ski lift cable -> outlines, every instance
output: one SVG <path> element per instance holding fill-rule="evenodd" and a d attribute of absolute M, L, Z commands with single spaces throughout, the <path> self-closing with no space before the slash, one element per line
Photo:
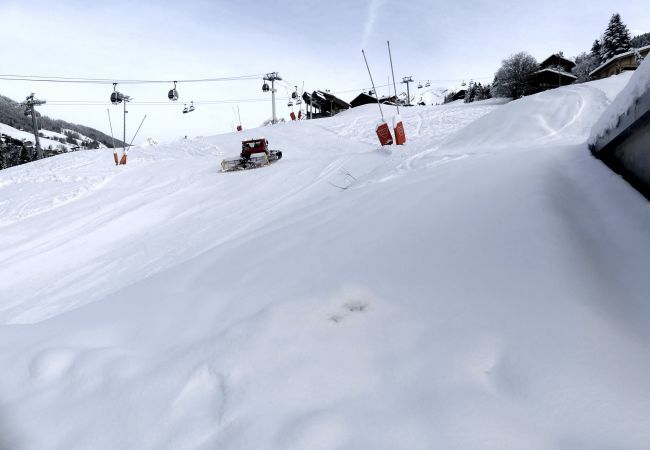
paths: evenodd
<path fill-rule="evenodd" d="M 230 99 L 226 100 L 214 100 L 194 101 L 194 105 L 210 105 L 229 104 L 244 103 L 267 102 L 271 102 L 271 99 Z M 49 101 L 45 106 L 106 106 L 107 102 L 105 101 Z M 176 107 L 177 105 L 169 102 L 149 101 L 134 101 L 129 103 L 136 106 L 140 105 L 155 106 L 169 106 Z"/>
<path fill-rule="evenodd" d="M 191 79 L 183 79 L 157 80 L 135 79 L 123 79 L 125 80 L 102 78 L 68 77 L 46 76 L 25 75 L 5 74 L 0 74 L 0 80 L 11 81 L 25 81 L 42 82 L 65 83 L 94 84 L 111 84 L 115 83 L 122 84 L 142 84 L 171 83 L 175 81 L 179 83 L 221 82 L 224 81 L 238 81 L 259 79 L 263 74 L 244 75 L 238 76 Z"/>

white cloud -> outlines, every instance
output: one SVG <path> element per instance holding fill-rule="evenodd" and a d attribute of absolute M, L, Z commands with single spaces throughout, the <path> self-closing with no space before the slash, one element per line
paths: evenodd
<path fill-rule="evenodd" d="M 384 4 L 386 0 L 370 0 L 368 4 L 368 14 L 364 25 L 364 29 L 361 47 L 365 47 L 371 34 L 372 34 L 377 17 L 379 12 L 381 8 Z"/>

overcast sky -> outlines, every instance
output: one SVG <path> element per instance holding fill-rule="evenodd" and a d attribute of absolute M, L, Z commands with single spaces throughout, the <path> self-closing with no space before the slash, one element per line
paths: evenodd
<path fill-rule="evenodd" d="M 569 57 L 590 49 L 592 42 L 602 34 L 612 13 L 618 12 L 634 35 L 650 31 L 650 10 L 646 0 L 608 1 L 599 0 L 493 1 L 431 0 L 389 1 L 381 0 L 277 1 L 188 0 L 181 2 L 75 0 L 31 1 L 0 0 L 0 74 L 120 79 L 177 80 L 260 74 L 275 71 L 292 84 L 304 85 L 306 90 L 329 89 L 348 101 L 370 84 L 360 50 L 365 48 L 376 83 L 386 84 L 390 73 L 385 42 L 390 39 L 397 80 L 406 75 L 447 87 L 458 86 L 462 80 L 491 81 L 503 58 L 519 51 L 528 51 L 540 61 L 561 49 Z M 256 127 L 271 115 L 270 95 L 261 92 L 262 79 L 232 82 L 179 84 L 180 101 L 173 104 L 167 100 L 168 84 L 124 85 L 117 87 L 135 99 L 129 107 L 127 138 L 146 113 L 148 117 L 136 142 L 152 137 L 165 141 L 187 136 L 210 135 L 230 131 L 234 125 L 232 104 L 197 105 L 194 113 L 182 114 L 183 105 L 189 101 L 261 99 L 257 102 L 243 101 L 239 103 L 244 128 Z M 106 109 L 110 108 L 116 134 L 122 134 L 120 109 L 108 101 L 113 86 L 11 81 L 0 80 L 0 93 L 20 101 L 31 92 L 49 102 L 39 110 L 48 116 L 95 127 L 109 133 Z M 280 86 L 278 114 L 288 118 L 286 91 Z M 97 105 L 55 105 L 60 101 L 105 102 Z M 142 105 L 134 102 L 165 102 L 157 105 Z"/>

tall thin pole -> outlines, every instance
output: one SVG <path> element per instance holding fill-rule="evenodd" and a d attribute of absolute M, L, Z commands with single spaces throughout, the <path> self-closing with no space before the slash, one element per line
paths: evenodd
<path fill-rule="evenodd" d="M 369 67 L 365 53 L 365 52 L 362 48 L 362 53 L 364 58 L 371 81 L 373 87 L 373 91 L 375 92 L 377 98 L 377 102 L 380 112 L 381 118 L 385 121 L 381 107 L 381 105 L 379 99 L 379 95 L 377 95 L 377 93 L 371 73 Z"/>
<path fill-rule="evenodd" d="M 41 147 L 39 138 L 38 133 L 38 127 L 35 106 L 47 103 L 43 100 L 38 100 L 34 98 L 34 92 L 27 97 L 25 102 L 26 108 L 26 113 L 31 114 L 32 118 L 32 122 L 34 135 L 35 138 L 36 156 L 37 159 L 43 159 L 43 152 Z"/>
<path fill-rule="evenodd" d="M 394 90 L 396 97 L 396 101 L 395 101 L 397 109 L 397 114 L 399 114 L 399 107 L 397 99 L 396 86 L 394 74 L 394 73 L 391 50 L 389 41 L 387 41 L 389 56 L 390 60 L 391 70 L 393 80 Z M 407 85 L 407 91 L 408 89 L 408 83 Z"/>
<path fill-rule="evenodd" d="M 39 139 L 37 124 L 36 112 L 34 106 L 32 106 L 32 117 L 33 127 L 35 139 L 35 143 L 37 155 L 37 159 L 41 159 L 43 158 L 43 154 Z"/>
<path fill-rule="evenodd" d="M 272 123 L 275 124 L 277 123 L 276 112 L 276 106 L 275 95 L 276 89 L 275 91 L 274 84 L 275 80 L 274 77 L 271 81 L 272 104 Z"/>
<path fill-rule="evenodd" d="M 111 133 L 113 149 L 115 150 L 115 146 L 113 134 L 112 124 L 111 120 L 110 113 L 109 109 L 107 107 L 107 112 L 108 116 L 110 129 Z"/>
<path fill-rule="evenodd" d="M 123 101 L 123 145 L 126 146 L 126 112 L 127 114 L 126 105 L 126 97 Z M 123 147 L 123 153 L 126 149 L 126 147 Z"/>
<path fill-rule="evenodd" d="M 142 120 L 134 136 L 129 145 L 129 148 L 133 143 L 133 142 L 146 118 L 146 116 L 147 118 L 146 113 Z"/>

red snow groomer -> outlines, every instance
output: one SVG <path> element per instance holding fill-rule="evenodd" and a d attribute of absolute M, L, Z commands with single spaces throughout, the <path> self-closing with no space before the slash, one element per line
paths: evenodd
<path fill-rule="evenodd" d="M 265 166 L 282 158 L 282 152 L 278 150 L 268 150 L 268 141 L 264 138 L 257 139 L 251 139 L 242 141 L 242 150 L 239 158 L 224 159 L 221 163 L 222 171 L 224 172 L 251 169 Z"/>

